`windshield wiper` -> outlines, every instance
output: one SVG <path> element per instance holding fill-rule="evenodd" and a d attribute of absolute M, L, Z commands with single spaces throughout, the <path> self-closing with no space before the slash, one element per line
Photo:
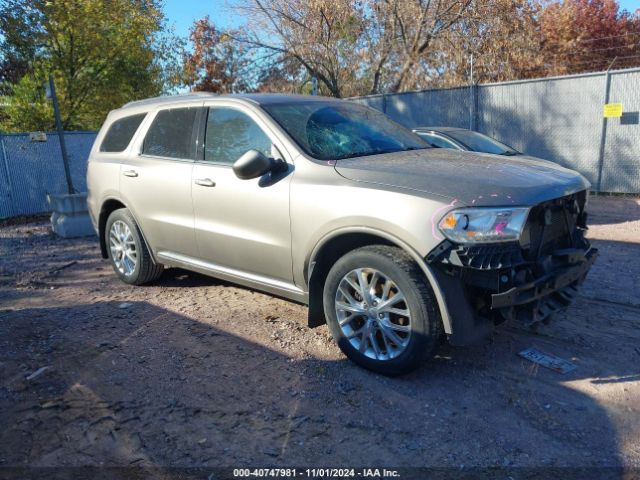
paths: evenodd
<path fill-rule="evenodd" d="M 519 152 L 512 150 L 508 150 L 503 152 L 499 155 L 508 156 L 512 156 L 519 155 Z"/>

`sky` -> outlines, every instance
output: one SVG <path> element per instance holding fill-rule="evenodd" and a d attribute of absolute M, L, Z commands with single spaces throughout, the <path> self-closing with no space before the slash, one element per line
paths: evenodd
<path fill-rule="evenodd" d="M 243 23 L 243 19 L 232 11 L 231 4 L 233 3 L 228 0 L 164 0 L 164 11 L 169 23 L 175 26 L 176 34 L 180 36 L 186 37 L 194 21 L 208 15 L 217 26 L 223 28 L 239 26 Z"/>
<path fill-rule="evenodd" d="M 640 8 L 640 0 L 619 0 L 619 4 L 622 8 L 632 12 Z"/>
<path fill-rule="evenodd" d="M 243 23 L 242 17 L 234 13 L 231 7 L 233 0 L 165 0 L 165 13 L 170 24 L 175 25 L 176 32 L 179 36 L 186 37 L 194 20 L 204 17 L 205 15 L 209 15 L 216 25 L 223 28 L 230 27 L 237 27 Z M 621 8 L 633 12 L 640 7 L 640 0 L 619 0 L 618 2 Z"/>

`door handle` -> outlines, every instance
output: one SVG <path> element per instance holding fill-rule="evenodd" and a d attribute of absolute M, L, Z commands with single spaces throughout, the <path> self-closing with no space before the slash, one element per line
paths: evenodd
<path fill-rule="evenodd" d="M 206 187 L 215 187 L 216 183 L 210 179 L 208 178 L 203 178 L 201 179 L 197 179 L 195 180 L 195 184 Z"/>
<path fill-rule="evenodd" d="M 134 170 L 125 170 L 124 172 L 123 170 L 123 175 L 129 177 L 137 177 L 138 175 L 138 173 Z"/>

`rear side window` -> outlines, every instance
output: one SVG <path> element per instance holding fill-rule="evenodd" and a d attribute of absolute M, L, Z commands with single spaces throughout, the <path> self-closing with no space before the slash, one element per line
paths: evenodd
<path fill-rule="evenodd" d="M 100 146 L 100 151 L 103 152 L 115 153 L 124 151 L 127 147 L 136 131 L 147 114 L 143 113 L 122 118 L 113 122 L 109 128 Z"/>
<path fill-rule="evenodd" d="M 195 149 L 194 123 L 200 108 L 194 107 L 192 108 L 180 108 L 163 110 L 159 111 L 148 131 L 143 144 L 143 153 L 149 155 L 185 159 L 194 159 Z"/>

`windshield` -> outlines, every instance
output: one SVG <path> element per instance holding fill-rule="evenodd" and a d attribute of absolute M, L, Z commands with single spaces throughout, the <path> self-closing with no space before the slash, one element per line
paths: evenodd
<path fill-rule="evenodd" d="M 306 153 L 317 159 L 324 160 L 339 159 L 401 151 L 430 148 L 428 144 L 412 132 L 396 123 L 380 112 L 368 107 L 348 102 L 325 102 L 311 101 L 305 102 L 270 104 L 262 106 L 287 132 Z"/>
<path fill-rule="evenodd" d="M 515 155 L 519 153 L 511 147 L 485 135 L 473 131 L 460 129 L 462 130 L 457 130 L 447 131 L 446 134 L 450 137 L 466 146 L 469 150 L 477 152 L 506 155 Z"/>

